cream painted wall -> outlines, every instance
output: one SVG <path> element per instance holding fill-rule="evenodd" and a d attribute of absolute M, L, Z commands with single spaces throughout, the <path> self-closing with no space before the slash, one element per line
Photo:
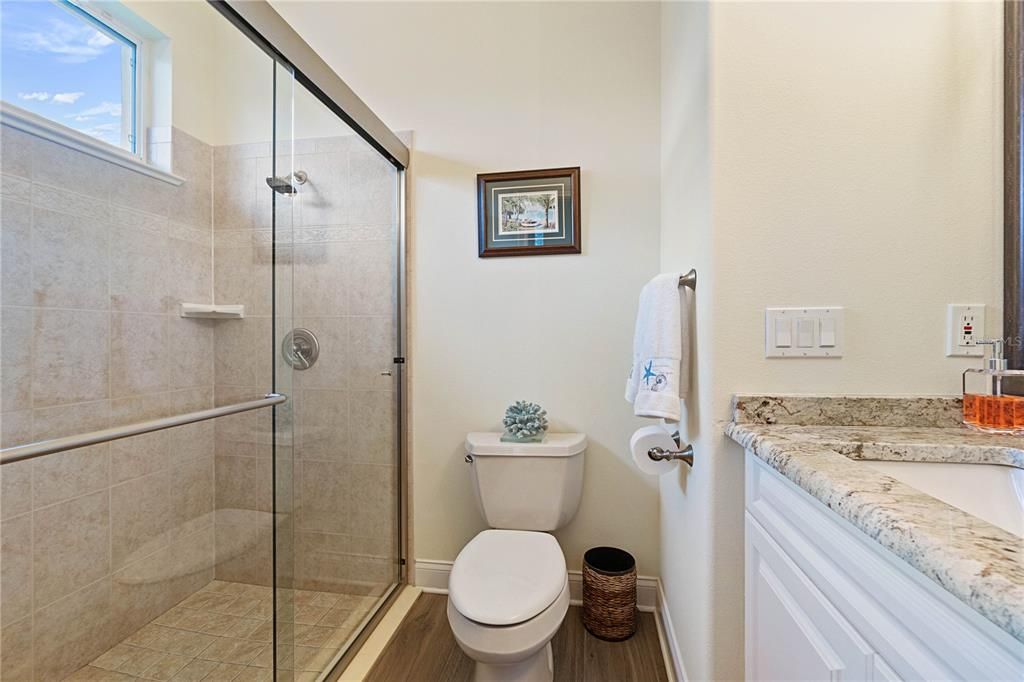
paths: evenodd
<path fill-rule="evenodd" d="M 414 130 L 411 188 L 411 328 L 413 507 L 414 557 L 450 561 L 483 525 L 474 500 L 462 445 L 466 431 L 499 429 L 504 407 L 515 399 L 534 399 L 549 409 L 553 430 L 585 431 L 590 437 L 583 502 L 575 520 L 558 534 L 571 567 L 579 567 L 583 550 L 602 543 L 621 546 L 636 554 L 641 574 L 659 570 L 657 482 L 640 474 L 628 461 L 628 437 L 639 424 L 622 398 L 638 290 L 657 268 L 659 229 L 659 98 L 658 5 L 630 3 L 317 3 L 274 2 L 276 8 L 393 130 Z M 475 176 L 478 172 L 562 166 L 582 166 L 583 255 L 481 260 L 476 253 Z"/>
<path fill-rule="evenodd" d="M 943 357 L 945 304 L 975 301 L 989 305 L 988 334 L 1000 333 L 1001 11 L 1000 3 L 745 3 L 700 6 L 668 4 L 663 7 L 662 60 L 662 269 L 677 268 L 682 258 L 696 263 L 702 274 L 697 304 L 697 398 L 688 417 L 689 438 L 696 443 L 698 464 L 688 475 L 661 479 L 662 570 L 675 633 L 690 680 L 742 678 L 742 450 L 720 435 L 734 392 L 949 394 L 958 392 L 960 371 L 979 362 Z M 846 356 L 836 360 L 768 360 L 763 357 L 763 307 L 776 305 L 845 305 L 847 310 Z M 693 121 L 707 127 L 710 149 L 702 146 Z M 692 182 L 708 182 L 708 195 L 687 191 Z M 687 48 L 703 41 L 707 49 Z"/>
<path fill-rule="evenodd" d="M 212 145 L 229 145 L 270 141 L 273 132 L 274 74 L 278 77 L 278 140 L 290 137 L 313 138 L 352 134 L 351 129 L 300 86 L 280 67 L 275 67 L 270 57 L 236 29 L 204 0 L 129 0 L 123 4 L 169 39 L 171 88 L 158 89 L 158 96 L 170 95 L 173 125 Z"/>
<path fill-rule="evenodd" d="M 171 56 L 171 124 L 209 144 L 217 144 L 218 108 L 216 104 L 221 81 L 217 76 L 221 57 L 229 51 L 217 47 L 225 45 L 221 40 L 228 40 L 234 50 L 238 45 L 226 34 L 225 27 L 237 33 L 207 2 L 127 0 L 122 4 L 149 23 L 170 40 Z M 270 59 L 249 42 L 246 53 L 262 56 L 269 74 Z M 166 94 L 166 86 L 161 90 Z"/>

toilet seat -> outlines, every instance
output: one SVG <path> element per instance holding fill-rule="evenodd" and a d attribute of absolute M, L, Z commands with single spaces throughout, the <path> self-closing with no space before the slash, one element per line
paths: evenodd
<path fill-rule="evenodd" d="M 449 579 L 449 598 L 454 609 L 465 618 L 481 625 L 499 627 L 525 623 L 555 603 L 567 585 L 567 572 L 563 553 L 554 537 L 544 532 L 493 529 L 482 531 L 465 546 L 456 558 Z"/>

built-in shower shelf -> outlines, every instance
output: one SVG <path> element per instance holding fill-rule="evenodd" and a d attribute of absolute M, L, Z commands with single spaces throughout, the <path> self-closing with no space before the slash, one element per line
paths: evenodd
<path fill-rule="evenodd" d="M 240 319 L 244 318 L 245 310 L 245 305 L 211 304 L 181 303 L 181 317 L 186 318 L 225 319 Z"/>

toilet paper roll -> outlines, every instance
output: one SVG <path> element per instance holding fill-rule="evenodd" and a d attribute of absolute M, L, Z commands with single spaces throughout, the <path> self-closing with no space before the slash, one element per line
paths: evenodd
<path fill-rule="evenodd" d="M 656 461 L 649 458 L 648 449 L 658 447 L 668 450 L 674 450 L 678 447 L 670 434 L 662 426 L 647 426 L 639 429 L 631 436 L 630 447 L 633 459 L 639 469 L 645 473 L 659 476 L 673 471 L 678 465 L 678 461 Z"/>

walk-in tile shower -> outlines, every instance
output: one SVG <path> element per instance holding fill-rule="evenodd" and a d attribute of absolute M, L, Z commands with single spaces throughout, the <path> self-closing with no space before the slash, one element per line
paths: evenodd
<path fill-rule="evenodd" d="M 170 113 L 166 120 L 149 119 L 138 159 L 83 143 L 4 100 L 0 142 L 2 257 L 0 291 L 0 442 L 5 452 L 0 474 L 0 677 L 14 681 L 78 679 L 324 679 L 404 578 L 402 570 L 401 374 L 402 162 L 394 160 L 395 136 L 362 126 L 371 113 L 349 116 L 322 73 L 304 73 L 293 59 L 305 45 L 274 46 L 276 23 L 264 31 L 223 4 L 127 2 L 117 12 L 133 11 L 150 43 L 138 57 L 169 65 L 165 82 L 146 82 L 147 98 Z"/>

